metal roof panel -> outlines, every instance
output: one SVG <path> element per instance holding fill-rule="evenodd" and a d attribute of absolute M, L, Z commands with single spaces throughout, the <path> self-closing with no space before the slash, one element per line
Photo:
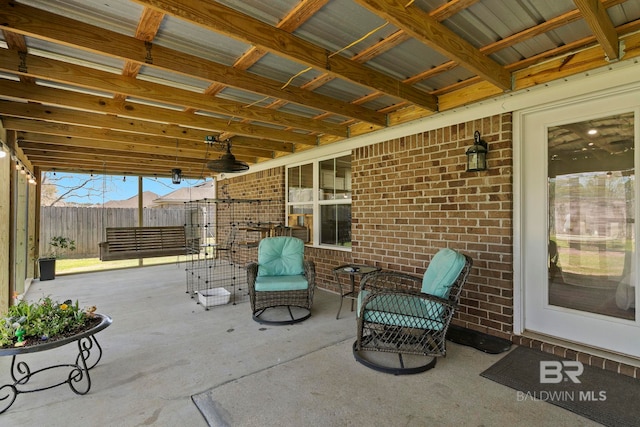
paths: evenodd
<path fill-rule="evenodd" d="M 137 79 L 151 81 L 173 87 L 177 87 L 188 90 L 203 93 L 205 89 L 211 85 L 211 82 L 202 79 L 168 71 L 156 67 L 142 66 L 138 73 Z"/>
<path fill-rule="evenodd" d="M 217 0 L 217 2 L 273 26 L 276 26 L 281 20 L 285 16 L 299 3 L 299 0 L 272 0 L 268 1 L 260 0 Z"/>
<path fill-rule="evenodd" d="M 137 27 L 138 19 L 142 13 L 144 7 L 132 1 L 77 0 L 19 0 L 18 3 L 34 7 L 96 26 L 124 34 L 134 36 Z"/>
<path fill-rule="evenodd" d="M 38 56 L 72 63 L 78 65 L 98 69 L 109 72 L 120 74 L 124 65 L 124 61 L 120 59 L 94 53 L 64 45 L 53 43 L 45 40 L 29 37 L 25 37 L 28 53 Z"/>
<path fill-rule="evenodd" d="M 312 17 L 295 31 L 294 34 L 325 48 L 331 53 L 339 51 L 354 42 L 358 41 L 376 28 L 385 24 L 385 20 L 370 12 L 365 8 L 349 0 L 332 0 Z M 389 24 L 342 52 L 339 55 L 350 57 L 397 31 L 397 27 Z"/>
<path fill-rule="evenodd" d="M 250 47 L 247 43 L 207 30 L 199 26 L 171 16 L 165 16 L 153 43 L 178 51 L 230 66 Z"/>
<path fill-rule="evenodd" d="M 308 68 L 307 66 L 277 55 L 266 53 L 260 60 L 250 67 L 247 71 L 254 73 L 258 75 L 282 82 L 284 86 L 292 77 L 296 76 L 291 82 L 290 84 L 294 86 L 299 87 L 319 76 L 322 73 L 314 69 L 309 70 L 295 76 Z"/>

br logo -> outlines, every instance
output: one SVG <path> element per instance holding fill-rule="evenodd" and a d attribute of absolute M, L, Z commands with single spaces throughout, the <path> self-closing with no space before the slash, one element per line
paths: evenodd
<path fill-rule="evenodd" d="M 584 368 L 582 363 L 578 361 L 540 361 L 540 383 L 560 383 L 569 380 L 575 383 L 582 383 L 578 378 L 583 372 Z"/>

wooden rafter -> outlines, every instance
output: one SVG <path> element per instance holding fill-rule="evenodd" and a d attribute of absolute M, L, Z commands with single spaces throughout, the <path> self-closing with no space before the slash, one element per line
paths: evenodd
<path fill-rule="evenodd" d="M 343 102 L 338 102 L 334 99 L 291 86 L 283 89 L 281 82 L 256 75 L 237 68 L 230 67 L 160 46 L 148 44 L 147 40 L 130 37 L 24 5 L 2 9 L 3 3 L 8 4 L 11 0 L 0 0 L 0 28 L 10 31 L 59 43 L 125 60 L 125 76 L 136 76 L 141 65 L 153 67 L 169 72 L 183 74 L 246 90 L 263 95 L 285 99 L 295 103 L 333 112 L 337 114 L 367 122 L 382 125 L 387 122 L 384 114 Z M 153 25 L 159 25 L 158 18 L 162 13 L 146 8 L 147 16 L 153 16 Z M 207 89 L 207 95 L 214 95 L 224 87 L 213 86 Z M 143 31 L 138 26 L 138 31 L 148 37 L 151 31 L 148 23 Z"/>
<path fill-rule="evenodd" d="M 200 110 L 224 115 L 230 118 L 238 117 L 250 119 L 257 122 L 269 123 L 342 136 L 346 136 L 347 130 L 345 126 L 334 124 L 317 122 L 294 114 L 279 112 L 256 106 L 248 107 L 238 102 L 211 97 L 201 93 L 119 75 L 52 59 L 44 58 L 28 54 L 21 58 L 16 52 L 0 50 L 0 69 L 5 71 L 100 91 L 125 94 L 132 97 L 173 105 L 196 108 Z M 23 63 L 27 64 L 26 68 L 21 68 Z"/>
<path fill-rule="evenodd" d="M 416 39 L 455 61 L 460 65 L 470 70 L 503 90 L 511 90 L 511 74 L 497 63 L 481 53 L 469 43 L 433 18 L 427 13 L 412 5 L 406 6 L 397 0 L 355 0 L 358 3 L 402 29 Z"/>
<path fill-rule="evenodd" d="M 292 152 L 292 143 L 315 145 L 316 137 L 299 134 L 293 134 L 275 129 L 267 129 L 257 128 L 252 125 L 226 121 L 206 116 L 190 114 L 165 108 L 151 106 L 93 95 L 60 89 L 0 80 L 0 92 L 6 96 L 22 100 L 72 108 L 75 110 L 133 118 L 196 128 L 207 131 L 209 135 L 217 135 L 215 128 L 232 129 L 235 133 L 246 136 L 241 144 L 253 146 L 259 143 L 257 139 L 251 138 L 257 134 L 264 135 L 269 139 L 282 140 L 289 140 L 285 143 L 273 141 L 268 142 L 272 150 Z"/>
<path fill-rule="evenodd" d="M 336 77 L 362 85 L 433 110 L 437 109 L 437 103 L 435 98 L 382 73 L 363 66 L 339 55 L 332 56 L 323 48 L 280 29 L 248 16 L 211 0 L 201 0 L 197 2 L 187 2 L 176 0 L 133 0 L 136 2 L 182 19 L 202 27 L 243 41 L 272 53 L 329 73 Z"/>
<path fill-rule="evenodd" d="M 611 20 L 608 15 L 604 6 L 599 0 L 573 0 L 585 21 L 589 26 L 607 56 L 611 60 L 618 59 L 619 55 L 619 46 L 617 33 Z"/>
<path fill-rule="evenodd" d="M 54 3 L 47 10 L 11 0 L 0 0 L 0 29 L 7 49 L 0 49 L 0 69 L 7 78 L 0 79 L 0 125 L 14 135 L 16 154 L 33 168 L 66 170 L 166 176 L 177 159 L 189 178 L 207 174 L 205 162 L 222 154 L 202 142 L 205 136 L 233 139 L 234 156 L 251 164 L 280 157 L 435 114 L 434 108 L 425 108 L 425 100 L 442 112 L 504 93 L 505 85 L 500 86 L 500 77 L 511 76 L 512 89 L 519 90 L 606 65 L 618 55 L 619 40 L 625 41 L 625 60 L 640 56 L 640 19 L 629 18 L 615 29 L 609 15 L 624 21 L 619 13 L 627 0 L 573 0 L 577 7 L 480 47 L 459 46 L 460 37 L 440 32 L 448 27 L 467 38 L 462 27 L 482 6 L 456 19 L 455 15 L 483 0 L 449 0 L 432 10 L 424 10 L 424 3 L 410 0 L 348 0 L 360 4 L 398 28 L 347 58 L 344 54 L 333 55 L 306 36 L 322 36 L 321 18 L 341 9 L 328 0 L 299 0 L 272 25 L 256 19 L 277 9 L 248 0 L 246 12 L 217 0 L 116 0 L 96 8 L 73 1 L 71 19 Z M 250 43 L 248 48 L 221 63 L 200 57 L 188 49 L 172 48 L 172 42 L 186 43 L 171 32 L 186 21 L 217 33 L 203 44 L 232 37 Z M 491 70 L 489 56 L 581 20 L 589 25 L 594 35 L 567 42 L 561 30 L 550 37 L 562 43 L 502 67 L 502 71 Z M 405 41 L 420 41 L 450 58 L 432 68 L 409 74 L 394 66 L 395 77 L 378 72 Z M 279 56 L 316 69 L 314 79 L 301 85 L 268 78 L 261 71 L 279 61 Z M 97 10 L 108 10 L 129 1 L 141 4 L 139 15 L 126 17 L 116 33 L 93 16 Z M 449 73 L 457 67 L 470 69 L 477 75 L 444 87 L 437 76 Z M 347 101 L 333 92 L 345 82 L 356 82 L 367 90 Z M 415 90 L 415 84 L 428 79 L 435 84 L 430 94 Z M 379 102 L 386 106 L 376 111 L 365 107 Z M 190 88 L 180 81 L 201 81 Z M 345 47 L 354 40 L 342 40 L 337 43 Z M 316 21 L 301 30 L 311 17 Z M 454 27 L 443 21 L 455 18 Z M 485 74 L 472 69 L 486 67 Z M 99 64 L 118 64 L 114 69 Z"/>

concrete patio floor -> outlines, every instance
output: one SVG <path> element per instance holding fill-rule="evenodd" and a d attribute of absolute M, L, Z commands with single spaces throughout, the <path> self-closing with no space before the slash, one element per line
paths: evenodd
<path fill-rule="evenodd" d="M 113 317 L 113 325 L 96 335 L 103 349 L 102 361 L 91 371 L 92 386 L 89 393 L 82 396 L 74 394 L 67 385 L 40 392 L 18 395 L 14 404 L 0 418 L 0 426 L 206 426 L 207 422 L 192 401 L 192 396 L 214 389 L 224 394 L 213 405 L 220 409 L 219 425 L 254 426 L 432 425 L 495 426 L 590 426 L 599 424 L 548 403 L 517 400 L 515 391 L 478 375 L 504 355 L 488 355 L 469 347 L 448 343 L 448 356 L 440 360 L 433 370 L 418 375 L 395 376 L 377 372 L 358 364 L 351 353 L 351 344 L 355 338 L 355 315 L 345 304 L 339 321 L 335 317 L 339 302 L 337 295 L 317 289 L 311 318 L 300 324 L 285 326 L 260 325 L 252 320 L 248 302 L 214 307 L 207 311 L 186 293 L 184 266 L 171 264 L 143 268 L 59 276 L 54 281 L 34 282 L 26 296 L 31 301 L 48 295 L 57 300 L 78 299 L 81 306 L 97 305 L 98 312 Z M 66 345 L 55 350 L 25 355 L 23 360 L 35 367 L 75 359 L 75 345 Z M 11 358 L 0 359 L 0 381 L 4 384 L 12 383 L 9 373 Z M 313 393 L 317 390 L 335 390 L 335 394 Z M 282 384 L 283 372 L 289 381 Z"/>

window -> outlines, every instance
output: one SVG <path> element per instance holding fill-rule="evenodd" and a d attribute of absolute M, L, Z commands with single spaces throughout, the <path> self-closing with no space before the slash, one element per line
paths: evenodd
<path fill-rule="evenodd" d="M 292 234 L 312 244 L 342 247 L 351 247 L 351 153 L 287 168 L 288 199 L 287 204 L 288 225 L 293 228 Z"/>

